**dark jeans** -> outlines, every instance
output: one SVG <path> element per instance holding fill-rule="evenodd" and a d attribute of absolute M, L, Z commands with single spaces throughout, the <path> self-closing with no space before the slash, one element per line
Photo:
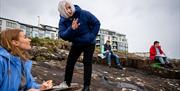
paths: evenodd
<path fill-rule="evenodd" d="M 92 66 L 92 59 L 95 47 L 95 44 L 93 44 L 91 45 L 75 46 L 72 45 L 68 56 L 66 68 L 65 73 L 65 77 L 64 81 L 65 80 L 68 86 L 69 85 L 70 87 L 70 82 L 71 84 L 73 74 L 74 66 L 77 60 L 83 51 L 83 56 L 84 72 L 84 86 L 89 86 L 91 82 Z"/>

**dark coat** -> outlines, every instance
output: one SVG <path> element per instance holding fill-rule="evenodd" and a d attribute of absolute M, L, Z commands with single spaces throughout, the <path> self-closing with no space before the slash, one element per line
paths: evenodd
<path fill-rule="evenodd" d="M 79 6 L 75 5 L 75 12 L 73 16 L 71 17 L 73 18 L 65 18 L 61 16 L 60 18 L 59 25 L 59 36 L 63 39 L 69 41 L 73 43 L 73 45 L 80 45 L 95 44 L 96 42 L 96 37 L 99 31 L 100 27 L 100 23 L 99 21 L 94 15 L 87 11 L 81 9 Z M 79 29 L 73 30 L 71 26 L 72 26 L 72 23 L 73 19 L 77 19 L 78 17 L 78 23 L 80 23 L 80 26 L 77 28 Z"/>

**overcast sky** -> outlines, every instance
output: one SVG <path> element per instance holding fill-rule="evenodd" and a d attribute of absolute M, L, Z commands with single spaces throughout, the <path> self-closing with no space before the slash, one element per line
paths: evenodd
<path fill-rule="evenodd" d="M 129 48 L 129 52 L 145 52 L 149 51 L 149 47 L 152 45 L 154 40 L 160 41 L 160 43 L 167 56 L 171 58 L 180 58 L 180 0 L 72 0 L 73 4 L 78 4 L 81 8 L 85 9 L 93 13 L 100 20 L 101 24 L 101 28 L 108 29 L 121 33 L 125 34 L 128 40 Z M 16 20 L 28 24 L 37 25 L 37 16 L 40 16 L 40 23 L 58 27 L 59 15 L 58 10 L 57 12 L 57 7 L 59 0 L 0 0 L 0 17 Z"/>

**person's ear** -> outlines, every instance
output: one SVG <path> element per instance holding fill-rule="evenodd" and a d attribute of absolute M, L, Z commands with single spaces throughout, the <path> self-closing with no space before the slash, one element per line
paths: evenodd
<path fill-rule="evenodd" d="M 19 44 L 19 42 L 15 40 L 12 40 L 12 44 L 16 46 L 20 45 Z"/>

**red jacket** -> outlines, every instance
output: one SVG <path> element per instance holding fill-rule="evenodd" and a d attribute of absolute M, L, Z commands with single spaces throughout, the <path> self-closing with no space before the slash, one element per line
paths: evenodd
<path fill-rule="evenodd" d="M 154 59 L 156 55 L 157 54 L 156 49 L 154 45 L 152 45 L 150 49 L 150 59 L 153 60 L 154 60 Z M 161 48 L 161 46 L 159 46 L 158 49 L 160 50 L 160 54 L 164 54 L 164 53 Z"/>

